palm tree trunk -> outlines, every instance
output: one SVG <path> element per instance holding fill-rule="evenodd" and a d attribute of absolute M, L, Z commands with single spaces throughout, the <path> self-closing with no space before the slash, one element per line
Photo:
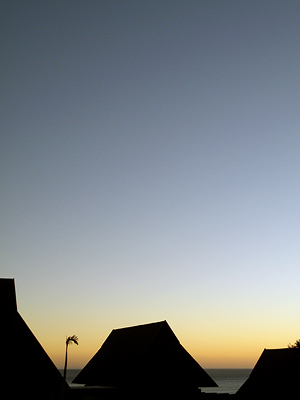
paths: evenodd
<path fill-rule="evenodd" d="M 64 376 L 63 374 L 64 380 L 65 381 L 66 381 L 67 367 L 67 355 L 68 345 L 66 342 L 66 348 L 65 357 L 64 372 Z"/>
<path fill-rule="evenodd" d="M 66 377 L 67 371 L 67 356 L 68 344 L 66 341 L 66 345 L 65 360 L 64 369 L 62 385 L 61 398 L 61 400 L 64 400 L 65 396 Z"/>

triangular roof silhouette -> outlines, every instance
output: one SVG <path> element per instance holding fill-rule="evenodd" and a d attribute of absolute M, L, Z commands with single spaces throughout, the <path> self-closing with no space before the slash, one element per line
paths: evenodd
<path fill-rule="evenodd" d="M 131 387 L 135 386 L 164 388 L 173 386 L 186 388 L 210 387 L 218 386 L 190 354 L 184 349 L 166 321 L 158 322 L 113 330 L 107 338 L 99 350 L 72 382 L 81 383 L 91 386 L 97 385 L 119 387 Z"/>
<path fill-rule="evenodd" d="M 253 369 L 249 377 L 237 392 L 236 396 L 242 399 L 249 399 L 258 398 L 260 394 L 264 398 L 273 398 L 273 397 L 290 399 L 295 398 L 299 398 L 300 392 L 300 349 L 286 348 L 280 349 L 264 349 L 261 355 Z"/>
<path fill-rule="evenodd" d="M 6 393 L 7 398 L 17 399 L 21 398 L 38 399 L 52 399 L 60 398 L 60 394 L 62 389 L 62 376 L 34 335 L 20 315 L 17 310 L 14 279 L 0 279 L 0 317 L 1 321 L 0 338 L 1 345 L 0 388 L 0 392 Z"/>

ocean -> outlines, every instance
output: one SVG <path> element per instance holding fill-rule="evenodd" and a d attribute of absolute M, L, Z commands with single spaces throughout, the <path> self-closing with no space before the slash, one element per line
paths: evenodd
<path fill-rule="evenodd" d="M 211 377 L 217 383 L 219 387 L 215 388 L 201 388 L 202 392 L 209 393 L 225 393 L 234 394 L 242 385 L 247 379 L 251 373 L 252 369 L 206 369 L 206 371 Z"/>
<path fill-rule="evenodd" d="M 225 393 L 234 394 L 242 385 L 247 379 L 251 373 L 251 369 L 206 369 L 206 372 L 212 377 L 219 387 L 215 388 L 201 388 L 202 392 L 209 393 Z M 83 386 L 81 385 L 76 385 L 71 383 L 73 379 L 77 376 L 81 369 L 69 369 L 67 372 L 67 381 L 70 386 Z M 61 370 L 59 371 L 62 373 L 64 372 Z"/>

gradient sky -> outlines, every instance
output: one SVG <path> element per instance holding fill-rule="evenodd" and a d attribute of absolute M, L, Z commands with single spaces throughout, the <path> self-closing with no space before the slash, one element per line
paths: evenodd
<path fill-rule="evenodd" d="M 82 367 L 99 348 L 112 329 L 166 319 L 183 346 L 205 367 L 253 367 L 264 348 L 285 347 L 300 337 L 299 304 L 300 263 L 299 230 L 300 168 L 300 1 L 195 1 L 191 0 L 177 1 L 17 1 L 1 2 L 1 147 L 0 151 L 1 179 L 1 277 L 15 277 L 19 312 L 58 367 L 63 365 L 65 336 L 78 334 L 80 345 L 70 348 L 69 367 Z"/>

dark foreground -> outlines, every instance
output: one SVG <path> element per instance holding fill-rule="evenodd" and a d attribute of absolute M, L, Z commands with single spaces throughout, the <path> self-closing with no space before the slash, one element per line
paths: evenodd
<path fill-rule="evenodd" d="M 182 390 L 178 391 L 164 390 L 155 390 L 151 391 L 143 390 L 123 390 L 112 388 L 82 387 L 80 388 L 70 388 L 65 394 L 65 400 L 113 400 L 126 399 L 130 398 L 132 400 L 151 400 L 182 399 L 186 400 L 209 399 L 217 399 L 228 398 L 234 396 L 233 394 L 223 393 L 205 393 L 200 390 Z"/>

